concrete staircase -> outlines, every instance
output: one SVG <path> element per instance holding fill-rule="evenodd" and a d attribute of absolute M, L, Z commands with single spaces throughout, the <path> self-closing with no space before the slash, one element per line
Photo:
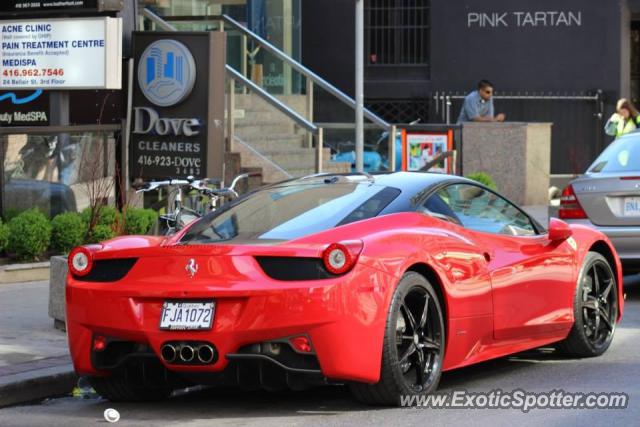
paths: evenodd
<path fill-rule="evenodd" d="M 235 138 L 230 145 L 230 152 L 239 154 L 241 168 L 262 169 L 263 183 L 272 183 L 295 177 L 303 176 L 315 173 L 315 148 L 308 146 L 308 134 L 305 130 L 300 128 L 292 121 L 256 95 L 247 94 L 245 95 L 236 95 L 235 128 Z M 330 148 L 325 148 L 323 156 L 323 172 L 340 173 L 350 172 L 351 165 L 347 163 L 330 162 Z M 304 95 L 278 96 L 281 101 L 300 114 L 306 117 L 306 100 Z"/>

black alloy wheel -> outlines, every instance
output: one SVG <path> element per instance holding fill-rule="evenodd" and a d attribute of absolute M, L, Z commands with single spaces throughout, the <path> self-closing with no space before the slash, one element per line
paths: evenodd
<path fill-rule="evenodd" d="M 598 253 L 590 251 L 585 258 L 578 280 L 574 300 L 574 324 L 567 338 L 556 346 L 559 352 L 578 357 L 592 357 L 601 355 L 609 348 L 615 332 L 618 318 L 618 285 L 617 278 L 608 260 Z"/>
<path fill-rule="evenodd" d="M 399 365 L 405 379 L 418 394 L 429 387 L 435 379 L 435 374 L 439 372 L 441 363 L 440 352 L 442 345 L 442 332 L 435 301 L 423 287 L 417 286 L 409 290 L 400 306 L 400 314 L 397 318 L 396 327 L 396 345 Z"/>
<path fill-rule="evenodd" d="M 596 259 L 588 266 L 588 270 L 584 276 L 582 292 L 582 313 L 583 327 L 585 334 L 592 346 L 596 349 L 601 348 L 609 342 L 616 328 L 617 306 L 617 297 L 616 281 L 611 270 L 606 260 Z"/>
<path fill-rule="evenodd" d="M 379 383 L 373 384 L 353 383 L 349 385 L 356 399 L 364 403 L 375 405 L 400 405 L 402 396 L 419 395 L 426 395 L 436 390 L 441 376 L 445 347 L 445 336 L 444 315 L 439 297 L 431 283 L 423 276 L 416 272 L 406 272 L 396 288 L 388 312 L 382 354 L 382 363 Z"/>

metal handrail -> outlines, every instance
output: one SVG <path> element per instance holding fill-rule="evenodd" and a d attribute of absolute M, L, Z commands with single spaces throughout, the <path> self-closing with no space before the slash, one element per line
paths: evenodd
<path fill-rule="evenodd" d="M 278 164 L 274 161 L 265 156 L 249 144 L 234 134 L 233 140 L 239 143 L 258 157 L 264 162 L 269 164 L 284 175 L 289 178 L 293 178 L 293 176 Z"/>
<path fill-rule="evenodd" d="M 230 78 L 234 79 L 242 84 L 259 96 L 264 100 L 296 122 L 301 127 L 314 134 L 318 133 L 318 127 L 296 112 L 272 95 L 267 92 L 255 83 L 244 76 L 230 66 L 226 64 L 226 71 Z"/>
<path fill-rule="evenodd" d="M 234 69 L 230 66 L 226 64 L 226 71 L 229 77 L 237 81 L 254 92 L 258 96 L 290 118 L 300 126 L 313 134 L 317 134 L 319 128 L 272 95 Z M 155 23 L 164 30 L 172 32 L 178 31 L 177 29 L 149 9 L 143 8 L 143 15 Z"/>
<path fill-rule="evenodd" d="M 495 95 L 491 98 L 499 100 L 550 100 L 573 101 L 594 101 L 598 100 L 598 95 L 588 96 L 569 96 L 547 95 Z M 450 99 L 459 100 L 465 99 L 467 95 L 447 95 Z"/>
<path fill-rule="evenodd" d="M 142 12 L 143 16 L 144 16 L 153 22 L 161 28 L 166 31 L 178 31 L 177 28 L 172 25 L 163 19 L 148 8 L 143 8 Z"/>
<path fill-rule="evenodd" d="M 559 94 L 551 94 L 545 95 L 544 92 L 526 91 L 522 94 L 518 91 L 515 95 L 513 91 L 502 94 L 498 93 L 494 94 L 493 99 L 500 100 L 544 101 L 591 101 L 599 103 L 597 116 L 599 120 L 602 120 L 604 107 L 603 102 L 603 94 L 602 90 L 596 90 L 594 94 L 592 95 L 582 93 L 578 95 L 573 95 L 567 94 L 563 95 Z M 451 121 L 451 115 L 452 101 L 457 100 L 457 101 L 465 99 L 467 95 L 456 91 L 436 91 L 432 97 L 435 104 L 435 113 L 444 119 L 445 123 L 449 124 Z"/>
<path fill-rule="evenodd" d="M 355 130 L 355 123 L 349 122 L 316 122 L 316 125 L 325 129 L 326 130 Z M 380 130 L 380 126 L 372 123 L 365 123 L 364 128 L 366 130 Z"/>
<path fill-rule="evenodd" d="M 356 107 L 356 101 L 311 70 L 282 51 L 265 39 L 250 30 L 237 21 L 227 15 L 215 16 L 204 17 L 199 21 L 204 21 L 209 20 L 213 21 L 222 20 L 223 23 L 228 24 L 241 34 L 255 41 L 260 45 L 268 52 L 289 65 L 290 67 L 311 80 L 320 87 L 354 110 Z M 157 23 L 164 29 L 171 31 L 176 28 L 151 11 L 145 8 L 143 12 L 145 16 Z M 390 131 L 392 125 L 376 115 L 376 114 L 365 108 L 364 115 L 367 119 L 385 129 Z M 164 24 L 159 24 L 160 20 Z"/>
<path fill-rule="evenodd" d="M 281 60 L 306 77 L 311 79 L 316 84 L 337 98 L 348 106 L 355 110 L 356 106 L 356 101 L 303 65 L 283 52 L 263 38 L 256 34 L 227 15 L 223 15 L 222 18 L 224 22 L 230 25 L 243 34 L 259 43 L 264 49 Z M 364 116 L 371 121 L 390 131 L 391 125 L 373 113 L 365 107 Z"/>

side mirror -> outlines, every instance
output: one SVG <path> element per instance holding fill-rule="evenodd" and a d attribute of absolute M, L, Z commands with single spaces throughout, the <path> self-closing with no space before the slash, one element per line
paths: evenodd
<path fill-rule="evenodd" d="M 555 218 L 551 218 L 549 222 L 549 226 L 548 230 L 549 240 L 553 242 L 560 242 L 566 240 L 572 236 L 573 232 L 569 225 L 565 222 L 559 219 Z"/>

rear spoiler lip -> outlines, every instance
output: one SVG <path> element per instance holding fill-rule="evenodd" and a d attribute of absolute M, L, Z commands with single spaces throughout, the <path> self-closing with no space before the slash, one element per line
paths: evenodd
<path fill-rule="evenodd" d="M 166 246 L 142 247 L 115 249 L 105 248 L 94 253 L 94 260 L 125 258 L 147 258 L 170 257 L 233 256 L 254 256 L 299 257 L 321 257 L 323 250 L 331 243 L 293 243 L 288 241 L 277 244 L 268 244 L 264 245 L 256 244 L 213 243 L 209 244 L 182 244 Z"/>

